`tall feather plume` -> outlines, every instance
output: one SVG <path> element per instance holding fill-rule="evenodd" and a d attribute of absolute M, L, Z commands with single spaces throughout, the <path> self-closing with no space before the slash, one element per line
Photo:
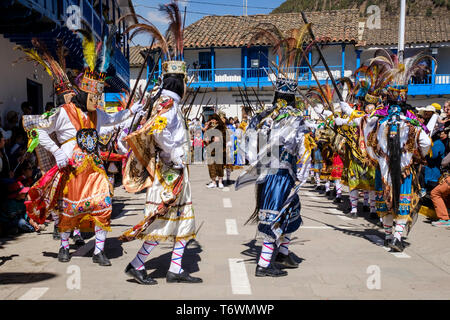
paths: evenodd
<path fill-rule="evenodd" d="M 78 29 L 77 31 L 82 37 L 82 43 L 84 59 L 84 63 L 85 67 L 87 67 L 92 71 L 96 70 L 95 69 L 97 59 L 96 48 L 95 40 L 93 35 L 91 31 L 86 30 L 82 29 Z"/>
<path fill-rule="evenodd" d="M 135 24 L 131 25 L 124 30 L 124 33 L 129 33 L 130 40 L 134 38 L 136 35 L 145 33 L 151 35 L 155 40 L 155 44 L 160 46 L 161 50 L 164 55 L 168 55 L 169 51 L 167 42 L 165 38 L 158 29 L 158 28 L 149 21 L 143 17 L 139 15 L 131 13 L 123 16 L 118 20 L 119 22 L 123 20 L 131 18 L 136 21 L 139 19 L 143 21 Z"/>
<path fill-rule="evenodd" d="M 113 42 L 116 32 L 117 28 L 116 26 L 112 26 L 111 30 L 110 30 L 108 35 L 105 35 L 102 45 L 101 58 L 102 56 L 101 66 L 100 64 L 99 72 L 106 73 L 107 70 L 110 64 L 111 58 L 113 54 L 114 49 Z"/>
<path fill-rule="evenodd" d="M 183 23 L 178 5 L 178 0 L 172 0 L 172 2 L 168 4 L 160 6 L 160 11 L 165 12 L 167 17 L 169 21 L 169 26 L 165 37 L 173 36 L 175 43 L 175 60 L 178 57 L 183 55 Z"/>
<path fill-rule="evenodd" d="M 34 37 L 31 41 L 36 50 L 42 57 L 42 58 L 46 63 L 51 71 L 53 80 L 58 83 L 70 83 L 69 79 L 65 71 L 61 66 L 61 62 L 56 61 L 47 48 L 44 43 L 35 38 Z M 61 58 L 65 66 L 65 57 L 61 57 Z M 57 52 L 58 56 L 60 53 Z M 58 51 L 59 47 L 57 50 Z"/>
<path fill-rule="evenodd" d="M 14 64 L 21 60 L 29 61 L 33 61 L 40 65 L 44 67 L 44 69 L 51 77 L 53 76 L 50 68 L 46 61 L 44 61 L 37 51 L 33 48 L 25 48 L 21 46 L 17 46 L 13 49 L 15 50 L 19 50 L 25 53 L 27 57 L 21 58 L 14 62 Z"/>

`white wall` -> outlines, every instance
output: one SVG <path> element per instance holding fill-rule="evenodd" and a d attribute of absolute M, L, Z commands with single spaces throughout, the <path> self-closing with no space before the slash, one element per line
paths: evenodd
<path fill-rule="evenodd" d="M 140 71 L 140 67 L 130 67 L 130 93 L 133 89 L 135 84 L 138 77 Z M 147 75 L 147 67 L 143 72 L 137 88 L 136 87 L 136 92 L 139 92 L 139 86 L 143 91 L 146 85 Z"/>
<path fill-rule="evenodd" d="M 27 78 L 38 83 L 42 84 L 43 94 L 43 108 L 47 102 L 52 101 L 53 85 L 50 76 L 44 71 L 42 65 L 35 66 L 33 63 L 24 61 L 18 63 L 13 66 L 13 62 L 26 55 L 18 50 L 12 50 L 17 45 L 0 35 L 0 68 L 1 72 L 0 77 L 0 107 L 0 113 L 2 120 L 1 126 L 3 125 L 8 111 L 13 110 L 17 112 L 21 115 L 21 110 L 20 106 L 22 102 L 27 101 Z"/>

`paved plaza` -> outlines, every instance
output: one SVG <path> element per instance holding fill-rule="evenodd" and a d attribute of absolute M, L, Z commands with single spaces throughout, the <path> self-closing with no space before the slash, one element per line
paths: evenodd
<path fill-rule="evenodd" d="M 161 243 L 151 254 L 146 263 L 147 272 L 159 282 L 155 286 L 141 286 L 124 274 L 125 267 L 134 257 L 142 243 L 138 241 L 123 243 L 118 240 L 121 233 L 142 219 L 146 193 L 128 194 L 121 186 L 115 189 L 112 225 L 105 248 L 113 266 L 103 267 L 93 263 L 91 258 L 95 239 L 93 234 L 85 234 L 87 244 L 78 248 L 71 243 L 71 262 L 59 263 L 57 257 L 59 242 L 52 239 L 53 222 L 40 234 L 24 234 L 9 238 L 0 239 L 0 300 L 31 299 L 48 299 L 65 300 L 88 299 L 208 299 L 245 300 L 277 299 L 447 299 L 450 295 L 450 267 L 449 228 L 435 228 L 421 215 L 405 242 L 408 246 L 403 253 L 391 253 L 382 246 L 383 230 L 361 210 L 357 219 L 347 218 L 340 209 L 348 203 L 337 205 L 313 190 L 312 185 L 306 185 L 300 192 L 303 224 L 293 236 L 290 248 L 300 262 L 299 269 L 288 269 L 288 276 L 279 278 L 258 278 L 254 276 L 257 258 L 261 249 L 261 240 L 255 239 L 256 225 L 243 225 L 255 208 L 254 186 L 248 186 L 236 192 L 232 186 L 221 189 L 207 189 L 208 173 L 205 165 L 191 165 L 190 172 L 194 207 L 198 232 L 197 240 L 189 242 L 183 260 L 183 268 L 204 281 L 200 284 L 178 284 L 166 283 L 165 274 L 169 267 L 172 247 L 172 243 Z M 233 181 L 242 170 L 232 172 Z"/>

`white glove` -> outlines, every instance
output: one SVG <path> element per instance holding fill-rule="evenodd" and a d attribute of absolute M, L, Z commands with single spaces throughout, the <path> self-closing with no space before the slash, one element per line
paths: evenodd
<path fill-rule="evenodd" d="M 59 148 L 54 153 L 54 155 L 58 168 L 61 169 L 67 166 L 69 162 L 69 158 L 68 157 L 63 150 Z"/>
<path fill-rule="evenodd" d="M 337 117 L 339 118 L 335 118 L 334 121 L 337 126 L 341 126 L 345 124 L 347 124 L 349 119 L 344 119 Z"/>
<path fill-rule="evenodd" d="M 184 159 L 184 152 L 182 148 L 175 148 L 171 153 L 171 159 L 174 165 L 173 168 L 177 169 L 181 169 L 184 168 L 183 157 Z"/>
<path fill-rule="evenodd" d="M 349 104 L 343 101 L 340 101 L 340 104 L 342 112 L 347 113 L 345 114 L 350 115 L 353 111 L 353 110 Z"/>
<path fill-rule="evenodd" d="M 143 105 L 137 102 L 132 105 L 130 109 L 133 114 L 135 114 L 141 111 L 143 107 Z"/>

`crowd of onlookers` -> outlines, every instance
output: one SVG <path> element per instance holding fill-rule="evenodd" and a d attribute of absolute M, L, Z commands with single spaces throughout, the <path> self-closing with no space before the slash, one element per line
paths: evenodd
<path fill-rule="evenodd" d="M 38 168 L 36 156 L 32 153 L 27 153 L 27 145 L 28 141 L 27 134 L 22 125 L 22 116 L 33 114 L 33 108 L 27 101 L 21 104 L 22 115 L 20 115 L 15 111 L 10 111 L 6 113 L 5 120 L 1 119 L 0 136 L 0 235 L 3 236 L 15 234 L 19 232 L 40 232 L 42 227 L 32 220 L 27 216 L 24 202 L 29 189 L 35 181 L 37 181 L 41 174 Z"/>
<path fill-rule="evenodd" d="M 223 111 L 203 117 L 203 122 L 198 117 L 188 121 L 191 139 L 191 161 L 194 163 L 202 163 L 203 161 L 207 162 L 209 175 L 211 180 L 207 184 L 207 188 L 223 188 L 224 184 L 231 184 L 231 172 L 233 168 L 245 164 L 245 158 L 239 148 L 244 133 L 248 124 L 248 116 L 244 114 L 241 121 L 236 117 L 227 117 Z M 216 149 L 220 150 L 219 143 L 222 148 L 222 159 L 216 159 Z M 208 153 L 207 146 L 213 144 Z M 226 173 L 226 181 L 223 180 Z M 218 131 L 208 131 L 213 129 Z M 222 135 L 220 137 L 219 131 Z"/>
<path fill-rule="evenodd" d="M 429 194 L 437 215 L 438 221 L 431 223 L 435 226 L 450 226 L 450 220 L 448 210 L 450 207 L 450 118 L 450 101 L 447 101 L 443 107 L 435 103 L 422 108 L 417 108 L 418 119 L 423 125 L 427 125 L 434 115 L 439 116 L 431 136 L 433 142 L 431 150 L 422 165 L 419 178 L 422 186 L 421 195 L 423 197 Z"/>

